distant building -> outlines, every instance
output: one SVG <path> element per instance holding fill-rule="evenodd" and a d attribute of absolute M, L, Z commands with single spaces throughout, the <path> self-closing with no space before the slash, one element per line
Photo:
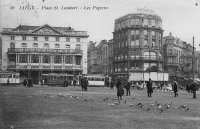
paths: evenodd
<path fill-rule="evenodd" d="M 176 37 L 173 36 L 171 32 L 169 35 L 163 38 L 163 42 L 164 60 L 165 58 L 164 65 L 164 69 L 168 71 L 169 72 L 169 76 L 171 80 L 176 79 L 190 78 L 193 77 L 192 68 L 192 60 L 193 56 L 192 51 L 193 53 L 193 47 L 189 44 Z M 194 60 L 193 67 L 195 72 L 197 69 L 198 68 L 194 66 L 197 66 L 197 55 L 196 57 L 194 53 Z M 194 48 L 194 52 L 196 53 L 196 48 Z"/>
<path fill-rule="evenodd" d="M 113 68 L 109 68 L 109 54 L 110 51 L 112 52 L 112 50 L 110 50 L 109 51 L 109 44 L 111 43 L 106 40 L 102 40 L 97 46 L 96 43 L 93 43 L 91 42 L 88 48 L 88 73 L 93 74 L 102 74 L 106 76 L 107 75 L 109 75 L 109 70 Z M 111 49 L 112 49 L 112 47 L 110 48 Z M 110 57 L 110 58 L 113 58 L 111 57 Z M 113 55 L 110 55 L 111 56 Z"/>
<path fill-rule="evenodd" d="M 0 33 L 0 72 L 2 69 L 2 38 Z"/>
<path fill-rule="evenodd" d="M 1 56 L 2 62 L 2 70 L 9 70 L 19 72 L 21 77 L 32 78 L 34 83 L 38 83 L 39 79 L 40 79 L 42 74 L 51 73 L 65 73 L 69 75 L 74 76 L 81 74 L 87 74 L 87 44 L 88 44 L 87 40 L 88 36 L 86 31 L 77 31 L 70 27 L 53 27 L 49 25 L 37 26 L 31 26 L 21 25 L 17 27 L 10 29 L 4 29 L 1 34 L 2 34 L 2 58 Z"/>
<path fill-rule="evenodd" d="M 114 70 L 113 73 L 115 74 L 115 78 L 123 77 L 124 78 L 132 78 L 132 80 L 147 80 L 150 78 L 157 81 L 158 75 L 157 73 L 155 79 L 152 75 L 154 74 L 148 74 L 148 77 L 143 75 L 145 74 L 144 73 L 150 72 L 152 68 L 154 68 L 153 72 L 161 72 L 163 69 L 163 60 L 162 56 L 163 54 L 162 41 L 163 33 L 162 24 L 162 20 L 159 16 L 154 14 L 138 13 L 136 13 L 132 14 L 128 14 L 115 20 L 115 28 L 113 34 L 113 56 L 114 54 L 113 63 Z"/>

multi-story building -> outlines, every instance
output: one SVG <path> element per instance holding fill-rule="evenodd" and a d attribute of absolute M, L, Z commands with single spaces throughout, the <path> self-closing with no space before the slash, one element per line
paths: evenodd
<path fill-rule="evenodd" d="M 172 80 L 176 78 L 182 80 L 180 79 L 187 78 L 191 78 L 193 75 L 192 69 L 194 68 L 194 71 L 198 70 L 196 68 L 198 67 L 195 67 L 197 62 L 196 61 L 196 57 L 198 57 L 194 55 L 194 59 L 192 62 L 193 54 L 193 47 L 189 44 L 184 41 L 183 41 L 178 38 L 173 36 L 171 32 L 169 35 L 163 38 L 163 42 L 164 60 L 165 58 L 164 65 L 164 69 L 168 71 L 170 79 Z M 196 50 L 196 48 L 194 48 L 194 54 L 195 52 Z"/>
<path fill-rule="evenodd" d="M 109 75 L 109 69 L 108 64 L 109 66 L 109 42 L 106 40 L 102 40 L 96 47 L 96 43 L 91 43 L 89 47 L 88 48 L 88 62 L 89 64 L 88 63 L 89 73 L 92 74 L 96 74 Z"/>
<path fill-rule="evenodd" d="M 2 69 L 2 38 L 0 34 L 0 72 Z"/>
<path fill-rule="evenodd" d="M 111 39 L 110 41 L 109 39 L 108 46 L 108 54 L 109 52 L 108 59 L 108 75 L 111 77 L 113 77 L 113 39 Z"/>
<path fill-rule="evenodd" d="M 162 27 L 162 19 L 158 16 L 154 14 L 136 13 L 134 14 L 129 14 L 119 18 L 115 20 L 115 28 L 113 34 L 114 43 L 113 46 L 114 52 L 113 50 L 114 58 L 113 63 L 114 67 L 114 71 L 113 71 L 116 76 L 114 77 L 119 78 L 117 77 L 121 76 L 125 78 L 129 78 L 130 77 L 130 73 L 137 73 L 145 72 L 153 67 L 157 69 L 156 71 L 162 70 L 163 65 L 163 61 L 162 54 L 163 54 L 162 43 L 163 32 Z M 138 76 L 143 76 L 142 74 L 137 74 L 137 76 L 135 77 L 141 78 L 141 77 Z M 146 80 L 148 79 L 146 78 L 142 77 Z M 151 78 L 151 74 L 149 77 Z"/>
<path fill-rule="evenodd" d="M 4 29 L 1 34 L 2 34 L 2 70 L 9 70 L 19 72 L 21 77 L 25 77 L 32 78 L 34 83 L 38 83 L 38 81 L 41 77 L 42 74 L 51 73 L 65 73 L 74 76 L 80 74 L 87 74 L 87 40 L 88 36 L 86 31 L 77 31 L 70 27 L 53 27 L 49 25 L 37 26 L 33 26 L 19 25 L 18 27 L 11 29 Z"/>

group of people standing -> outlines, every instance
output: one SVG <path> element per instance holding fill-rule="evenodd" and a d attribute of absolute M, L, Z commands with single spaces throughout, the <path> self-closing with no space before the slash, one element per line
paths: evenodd
<path fill-rule="evenodd" d="M 87 91 L 87 88 L 89 83 L 86 77 L 82 77 L 80 83 L 82 90 L 83 91 Z"/>
<path fill-rule="evenodd" d="M 122 78 L 118 78 L 117 83 L 116 81 L 117 95 L 118 99 L 122 100 L 122 96 L 124 95 L 124 87 L 126 90 L 126 96 L 130 96 L 130 89 L 131 85 L 129 81 L 127 80 L 123 81 Z"/>
<path fill-rule="evenodd" d="M 31 78 L 27 79 L 24 79 L 23 83 L 24 87 L 30 87 L 28 88 L 33 87 L 33 82 Z"/>

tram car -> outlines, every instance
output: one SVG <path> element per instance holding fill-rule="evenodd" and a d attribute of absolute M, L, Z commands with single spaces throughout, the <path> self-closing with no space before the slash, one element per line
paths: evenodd
<path fill-rule="evenodd" d="M 0 71 L 0 85 L 9 85 L 16 84 L 20 84 L 20 80 L 19 75 L 21 74 L 9 71 Z"/>
<path fill-rule="evenodd" d="M 44 80 L 44 84 L 50 86 L 64 86 L 64 82 L 67 78 L 68 82 L 72 82 L 73 80 L 73 75 L 66 74 L 62 73 L 51 73 L 47 74 L 42 74 L 42 79 Z"/>
<path fill-rule="evenodd" d="M 103 86 L 109 87 L 110 79 L 109 77 L 101 75 L 86 75 L 82 77 L 87 78 L 88 82 L 88 86 L 94 87 L 92 86 L 97 87 L 105 87 Z"/>

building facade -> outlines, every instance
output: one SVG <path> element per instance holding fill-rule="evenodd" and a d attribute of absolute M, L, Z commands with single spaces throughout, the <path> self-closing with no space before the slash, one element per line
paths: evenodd
<path fill-rule="evenodd" d="M 191 45 L 191 44 L 185 42 L 178 38 L 173 36 L 172 33 L 168 34 L 170 35 L 163 38 L 163 43 L 164 59 L 164 69 L 169 72 L 169 76 L 172 81 L 174 79 L 183 80 L 183 78 L 192 78 L 193 76 L 193 70 L 196 71 L 198 70 L 197 63 L 198 63 L 196 51 L 196 48 L 194 48 L 194 57 L 193 54 L 193 48 Z M 198 76 L 196 72 L 194 76 Z"/>
<path fill-rule="evenodd" d="M 114 56 L 113 63 L 114 68 L 113 71 L 115 75 L 116 79 L 117 78 L 121 76 L 125 78 L 129 78 L 131 72 L 132 73 L 136 73 L 145 72 L 149 70 L 153 67 L 157 69 L 156 71 L 162 70 L 163 68 L 163 61 L 162 54 L 163 56 L 162 41 L 163 34 L 162 25 L 162 19 L 158 16 L 154 14 L 137 13 L 135 14 L 129 14 L 119 18 L 115 20 L 115 28 L 113 34 L 113 52 Z"/>
<path fill-rule="evenodd" d="M 106 76 L 108 75 L 109 77 L 109 70 L 113 68 L 110 68 L 109 69 L 109 59 L 112 58 L 110 54 L 112 47 L 109 47 L 110 42 L 109 42 L 106 40 L 102 40 L 97 46 L 97 43 L 91 43 L 89 47 L 88 48 L 88 69 L 89 69 L 88 73 L 93 74 L 101 74 Z M 111 67 L 111 64 L 110 66 Z"/>
<path fill-rule="evenodd" d="M 2 69 L 7 70 L 19 72 L 21 77 L 32 78 L 34 83 L 38 83 L 40 78 L 42 74 L 53 73 L 65 73 L 74 76 L 81 74 L 87 74 L 87 40 L 88 36 L 86 31 L 77 31 L 70 27 L 53 27 L 49 25 L 37 26 L 31 26 L 21 25 L 17 27 L 12 29 L 4 29 L 1 34 L 2 34 Z"/>

